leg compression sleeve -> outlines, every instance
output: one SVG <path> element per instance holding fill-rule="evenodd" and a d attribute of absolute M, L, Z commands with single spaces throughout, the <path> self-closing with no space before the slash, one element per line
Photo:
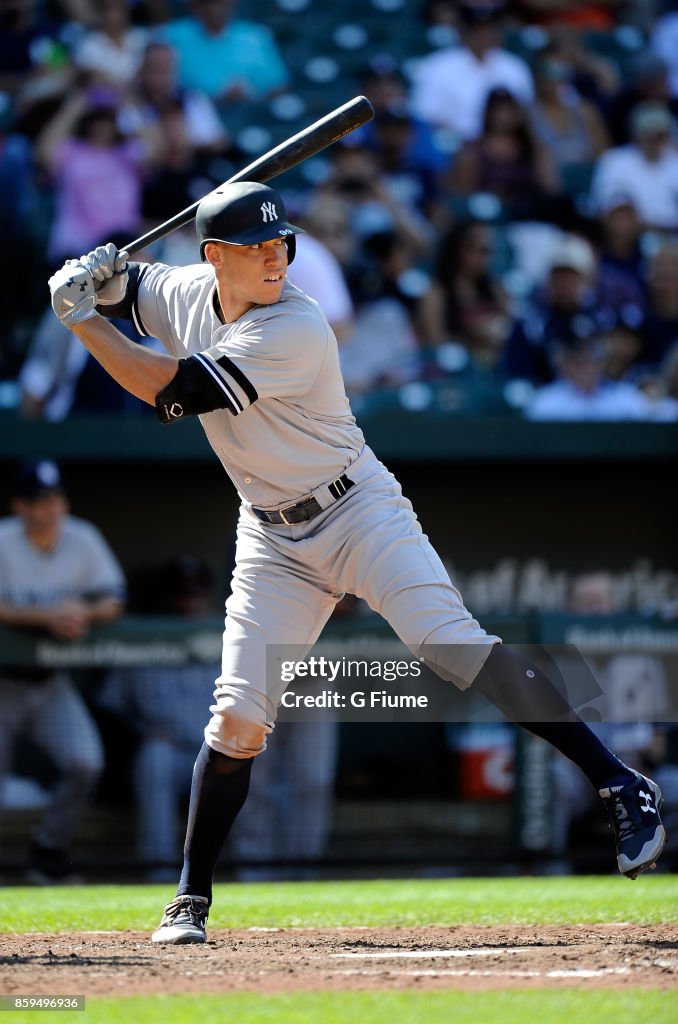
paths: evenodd
<path fill-rule="evenodd" d="M 213 876 L 217 861 L 229 832 L 247 797 L 253 758 L 235 759 L 213 750 L 204 743 L 195 762 L 193 775 L 182 874 L 176 895 L 202 895 L 211 901 Z"/>

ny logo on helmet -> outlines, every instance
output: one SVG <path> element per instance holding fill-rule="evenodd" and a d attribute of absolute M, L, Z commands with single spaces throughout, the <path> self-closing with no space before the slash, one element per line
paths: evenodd
<path fill-rule="evenodd" d="M 278 219 L 278 215 L 274 203 L 268 200 L 261 205 L 261 210 L 264 223 L 271 222 Z"/>

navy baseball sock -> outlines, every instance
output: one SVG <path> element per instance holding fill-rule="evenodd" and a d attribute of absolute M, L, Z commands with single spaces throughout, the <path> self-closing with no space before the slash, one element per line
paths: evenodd
<path fill-rule="evenodd" d="M 529 731 L 550 743 L 581 768 L 597 790 L 608 784 L 620 784 L 634 777 L 634 773 L 607 748 L 580 718 L 554 684 L 538 666 L 522 655 L 503 645 L 495 645 L 474 683 L 508 719 L 519 724 Z"/>
<path fill-rule="evenodd" d="M 194 895 L 207 897 L 211 905 L 213 876 L 217 861 L 228 834 L 247 797 L 253 758 L 236 759 L 213 750 L 204 742 L 194 765 L 185 844 L 183 869 L 176 895 Z"/>

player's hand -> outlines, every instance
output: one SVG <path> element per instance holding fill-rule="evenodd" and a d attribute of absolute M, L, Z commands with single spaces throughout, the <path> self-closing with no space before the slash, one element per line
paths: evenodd
<path fill-rule="evenodd" d="M 82 256 L 80 261 L 89 271 L 94 279 L 97 298 L 97 304 L 106 305 L 118 304 L 124 298 L 128 281 L 128 253 L 124 251 L 119 251 L 113 243 L 108 243 Z"/>
<path fill-rule="evenodd" d="M 49 279 L 52 307 L 59 320 L 67 327 L 71 327 L 96 315 L 95 308 L 97 301 L 93 277 L 89 271 L 79 260 L 69 260 Z"/>
<path fill-rule="evenodd" d="M 81 638 L 88 632 L 89 624 L 89 614 L 85 603 L 77 599 L 68 599 L 48 610 L 45 623 L 46 628 L 56 637 L 63 640 L 73 641 Z"/>

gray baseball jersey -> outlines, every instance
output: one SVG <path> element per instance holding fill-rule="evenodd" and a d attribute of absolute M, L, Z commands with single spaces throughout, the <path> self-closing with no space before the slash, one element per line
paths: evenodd
<path fill-rule="evenodd" d="M 21 607 L 54 605 L 67 598 L 77 598 L 112 596 L 123 598 L 125 594 L 125 581 L 119 563 L 97 528 L 90 523 L 72 516 L 66 516 L 62 522 L 59 538 L 54 548 L 46 552 L 40 550 L 28 541 L 22 521 L 12 516 L 0 520 L 0 600 Z"/>
<path fill-rule="evenodd" d="M 319 305 L 287 281 L 279 303 L 267 306 L 257 306 L 230 325 L 221 323 L 214 308 L 214 271 L 209 265 L 172 268 L 158 264 L 149 267 L 142 275 L 136 305 L 136 326 L 142 333 L 157 336 L 176 357 L 197 356 L 206 372 L 220 384 L 229 406 L 200 416 L 208 439 L 243 499 L 259 507 L 275 507 L 311 492 L 321 482 L 339 477 L 364 447 L 364 439 L 351 412 L 340 373 L 336 339 Z"/>

